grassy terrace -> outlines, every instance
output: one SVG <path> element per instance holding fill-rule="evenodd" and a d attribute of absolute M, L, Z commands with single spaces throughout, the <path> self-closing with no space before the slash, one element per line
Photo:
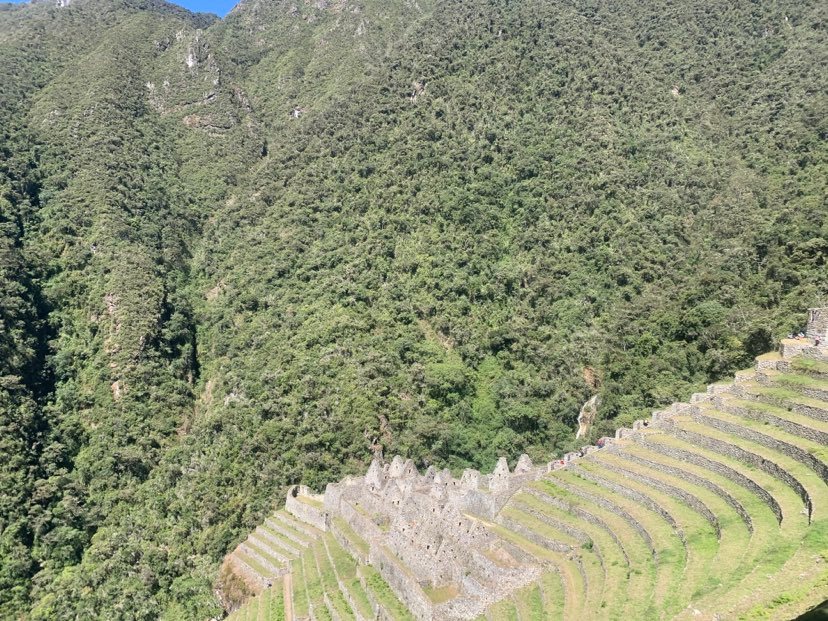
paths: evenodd
<path fill-rule="evenodd" d="M 319 572 L 321 585 L 326 595 L 326 603 L 332 607 L 334 613 L 333 617 L 346 621 L 354 620 L 355 616 L 344 594 L 339 587 L 337 575 L 326 548 L 327 541 L 323 539 L 311 545 Z M 329 534 L 326 538 L 334 539 Z"/>
<path fill-rule="evenodd" d="M 404 605 L 399 600 L 377 571 L 372 566 L 360 565 L 357 570 L 357 574 L 361 577 L 365 585 L 366 591 L 372 595 L 374 600 L 378 602 L 394 621 L 414 621 L 414 618 Z"/>
<path fill-rule="evenodd" d="M 279 533 L 294 544 L 294 547 L 299 546 L 307 546 L 313 538 L 307 532 L 299 530 L 283 519 L 289 516 L 286 512 L 280 511 L 265 520 L 264 524 L 268 529 Z"/>
<path fill-rule="evenodd" d="M 628 581 L 631 576 L 631 571 L 622 547 L 607 531 L 547 503 L 536 496 L 522 492 L 512 500 L 516 507 L 534 511 L 556 521 L 582 531 L 588 538 L 588 543 L 579 545 L 585 553 L 591 549 L 600 557 L 603 570 L 605 587 L 604 600 L 614 602 L 613 610 L 619 618 L 623 616 L 629 586 Z"/>
<path fill-rule="evenodd" d="M 686 551 L 683 543 L 671 526 L 662 516 L 625 497 L 614 494 L 594 483 L 566 470 L 559 470 L 550 474 L 553 480 L 560 480 L 568 485 L 586 492 L 594 496 L 611 498 L 613 502 L 627 512 L 649 534 L 657 555 L 656 572 L 654 587 L 650 593 L 652 600 L 647 608 L 642 610 L 642 619 L 659 619 L 662 612 L 667 616 L 681 606 L 678 594 L 686 562 Z"/>
<path fill-rule="evenodd" d="M 803 395 L 802 393 L 791 389 L 778 386 L 765 386 L 761 384 L 750 382 L 739 384 L 739 387 L 748 393 L 756 396 L 757 398 L 766 399 L 775 404 L 781 404 L 790 403 L 802 405 L 828 412 L 828 402 Z"/>
<path fill-rule="evenodd" d="M 814 389 L 824 391 L 828 391 L 828 380 L 816 376 L 803 373 L 781 373 L 773 377 L 774 382 L 793 389 L 802 388 Z"/>
<path fill-rule="evenodd" d="M 697 445 L 677 437 L 665 431 L 650 429 L 645 432 L 649 440 L 665 446 L 690 452 L 726 466 L 740 473 L 751 480 L 771 495 L 779 505 L 782 511 L 784 520 L 799 522 L 807 526 L 807 520 L 802 513 L 803 504 L 798 495 L 786 484 L 751 464 L 743 462 L 734 458 Z M 733 489 L 745 489 L 736 485 Z M 756 499 L 760 498 L 751 493 Z"/>
<path fill-rule="evenodd" d="M 582 547 L 581 542 L 567 533 L 545 522 L 513 505 L 507 505 L 500 514 L 534 535 L 542 537 L 547 540 L 564 544 L 569 546 L 573 549 L 573 553 L 580 561 L 587 583 L 587 597 L 584 604 L 587 610 L 597 610 L 606 605 L 604 590 L 606 586 L 606 577 L 602 562 L 597 549 L 593 547 Z M 518 530 L 517 533 L 529 538 L 527 534 Z"/>
<path fill-rule="evenodd" d="M 322 531 L 307 523 L 299 521 L 286 511 L 282 510 L 275 513 L 274 516 L 278 521 L 294 531 L 299 533 L 301 538 L 307 541 L 309 541 L 321 536 Z"/>
<path fill-rule="evenodd" d="M 441 604 L 447 602 L 456 597 L 459 593 L 457 585 L 452 584 L 436 587 L 424 587 L 423 590 L 432 603 L 437 604 Z"/>
<path fill-rule="evenodd" d="M 560 578 L 563 585 L 564 598 L 563 615 L 565 619 L 578 619 L 585 609 L 586 586 L 576 563 L 565 555 L 543 547 L 501 525 L 479 520 L 484 524 L 494 533 L 498 535 L 506 541 L 520 548 L 534 557 L 540 562 L 553 568 L 560 574 Z"/>
<path fill-rule="evenodd" d="M 347 522 L 341 518 L 337 517 L 333 519 L 333 525 L 351 544 L 356 549 L 363 555 L 367 556 L 369 552 L 369 546 L 367 542 L 355 532 Z"/>
<path fill-rule="evenodd" d="M 259 595 L 250 599 L 246 604 L 228 616 L 226 621 L 285 621 L 284 602 L 284 597 L 281 584 L 279 585 L 266 589 Z"/>
<path fill-rule="evenodd" d="M 331 617 L 324 600 L 324 593 L 325 589 L 317 566 L 316 557 L 314 546 L 310 546 L 302 557 L 311 616 L 322 621 L 330 621 Z"/>
<path fill-rule="evenodd" d="M 828 431 L 828 401 L 803 394 L 803 390 L 828 390 L 828 362 L 793 360 L 794 373 L 763 369 L 762 385 L 745 374 L 736 386 L 745 393 L 725 391 L 684 414 L 676 414 L 600 451 L 593 451 L 573 465 L 524 484 L 492 522 L 467 514 L 492 534 L 533 558 L 544 570 L 536 580 L 490 606 L 481 618 L 487 621 L 527 621 L 585 619 L 624 621 L 691 620 L 714 617 L 743 620 L 790 619 L 828 596 L 828 488 L 824 466 L 828 464 L 828 444 L 820 441 Z M 370 551 L 368 542 L 340 517 L 332 516 L 334 532 L 324 533 L 286 514 L 275 514 L 247 538 L 248 553 L 237 549 L 236 558 L 266 576 L 266 562 L 281 567 L 280 557 L 291 558 L 294 616 L 316 620 L 374 618 L 377 605 L 394 621 L 414 620 L 374 567 L 363 565 L 347 550 L 364 559 Z M 268 589 L 230 617 L 232 621 L 284 620 L 284 591 L 276 587 Z M 459 583 L 423 589 L 432 603 L 438 606 L 464 594 Z M 796 484 L 806 491 L 814 507 L 810 524 Z M 413 579 L 418 579 L 386 546 L 380 548 Z M 362 506 L 354 507 L 373 519 Z"/>
<path fill-rule="evenodd" d="M 712 428 L 685 417 L 676 417 L 676 421 L 681 427 L 700 434 L 710 436 L 771 460 L 799 481 L 810 495 L 816 509 L 828 507 L 828 488 L 815 472 L 798 461 L 784 454 L 752 441 L 744 439 L 737 435 Z"/>
<path fill-rule="evenodd" d="M 613 568 L 620 566 L 627 571 L 627 579 L 622 581 L 622 587 L 625 591 L 626 604 L 622 608 L 630 614 L 639 615 L 651 605 L 651 594 L 653 590 L 655 578 L 655 567 L 652 555 L 647 543 L 635 529 L 622 517 L 598 505 L 583 499 L 554 484 L 548 478 L 532 484 L 529 491 L 533 493 L 539 502 L 538 509 L 558 516 L 562 520 L 571 519 L 587 532 L 600 547 L 607 566 Z M 595 525 L 573 514 L 574 510 L 583 511 L 594 516 L 606 525 L 606 529 Z M 554 507 L 543 499 L 551 496 L 566 502 L 570 507 L 569 511 Z M 637 594 L 647 595 L 643 603 Z M 610 536 L 610 530 L 615 534 L 617 541 Z M 625 563 L 629 558 L 629 566 Z"/>
<path fill-rule="evenodd" d="M 564 621 L 565 601 L 564 586 L 561 575 L 556 571 L 549 571 L 542 574 L 538 582 L 542 599 L 545 618 L 551 621 Z"/>
<path fill-rule="evenodd" d="M 272 571 L 264 566 L 259 559 L 249 554 L 243 550 L 238 549 L 233 553 L 236 557 L 261 577 L 266 577 L 271 575 Z"/>
<path fill-rule="evenodd" d="M 374 618 L 373 609 L 366 593 L 357 575 L 357 563 L 329 532 L 323 540 L 337 576 L 347 592 L 349 601 L 356 607 L 356 612 L 366 619 Z"/>
<path fill-rule="evenodd" d="M 607 480 L 612 480 L 651 498 L 671 515 L 680 529 L 684 533 L 686 554 L 683 579 L 677 590 L 677 595 L 682 601 L 692 599 L 697 584 L 710 572 L 719 547 L 715 532 L 703 516 L 681 501 L 644 483 L 628 477 L 619 477 L 616 469 L 603 463 L 592 460 L 581 460 L 584 469 L 598 475 Z"/>
<path fill-rule="evenodd" d="M 707 479 L 729 493 L 745 510 L 750 515 L 753 526 L 753 532 L 747 545 L 750 554 L 745 555 L 744 564 L 749 565 L 757 561 L 756 557 L 771 541 L 778 531 L 778 525 L 775 516 L 768 506 L 756 495 L 726 478 L 712 471 L 690 463 L 665 456 L 653 451 L 648 451 L 633 443 L 625 443 L 623 449 L 627 454 L 646 459 L 657 464 L 663 464 L 670 468 L 677 468 Z M 726 521 L 725 514 L 717 512 L 724 529 Z"/>
<path fill-rule="evenodd" d="M 269 543 L 266 539 L 258 537 L 254 531 L 248 538 L 245 543 L 250 549 L 276 568 L 282 567 L 287 559 L 276 552 L 270 547 Z"/>
<path fill-rule="evenodd" d="M 307 496 L 302 495 L 298 495 L 295 499 L 301 502 L 317 509 L 324 509 L 324 503 L 318 500 L 318 499 Z"/>
<path fill-rule="evenodd" d="M 293 558 L 301 555 L 303 548 L 301 545 L 284 536 L 284 534 L 272 528 L 265 522 L 255 529 L 268 543 L 276 551 L 280 554 L 287 557 Z"/>
<path fill-rule="evenodd" d="M 300 558 L 291 562 L 293 596 L 292 599 L 294 613 L 297 618 L 306 618 L 309 614 L 309 594 L 307 588 L 303 564 L 303 559 Z"/>
<path fill-rule="evenodd" d="M 759 401 L 741 400 L 736 397 L 727 397 L 723 399 L 725 407 L 736 407 L 745 409 L 750 411 L 751 415 L 744 418 L 753 418 L 770 422 L 772 424 L 778 424 L 771 420 L 774 418 L 789 422 L 824 433 L 828 433 L 828 421 L 824 421 L 802 414 L 797 413 L 775 405 L 766 403 Z"/>
<path fill-rule="evenodd" d="M 713 407 L 704 407 L 701 412 L 706 416 L 755 431 L 769 437 L 786 443 L 803 450 L 823 463 L 828 463 L 828 446 L 803 437 L 798 434 L 795 435 L 768 423 L 737 415 L 724 412 Z"/>
<path fill-rule="evenodd" d="M 791 360 L 791 368 L 798 371 L 805 373 L 828 376 L 828 362 L 818 360 L 809 358 L 798 357 Z"/>
<path fill-rule="evenodd" d="M 539 584 L 534 584 L 528 587 L 525 587 L 519 590 L 514 594 L 513 598 L 518 617 L 522 621 L 542 621 L 546 618 L 545 614 L 543 598 L 541 588 Z"/>
<path fill-rule="evenodd" d="M 505 599 L 496 603 L 489 608 L 486 615 L 487 621 L 522 621 L 518 615 L 518 612 L 514 602 L 510 599 Z"/>
<path fill-rule="evenodd" d="M 745 552 L 751 539 L 751 534 L 733 507 L 716 494 L 709 490 L 674 476 L 606 452 L 602 452 L 595 456 L 611 469 L 615 466 L 661 481 L 669 485 L 686 490 L 701 501 L 716 516 L 720 526 L 721 535 L 717 547 L 716 556 L 710 561 L 716 566 L 716 571 L 707 571 L 697 583 L 691 598 L 695 599 L 714 589 L 725 589 L 734 583 L 750 569 L 751 564 L 746 562 Z M 688 534 L 688 548 L 698 549 L 698 542 L 693 542 Z"/>
<path fill-rule="evenodd" d="M 802 511 L 802 502 L 790 488 L 779 481 L 755 469 L 750 469 L 750 476 L 775 495 L 783 507 L 786 516 L 782 526 L 772 538 L 764 553 L 757 558 L 758 564 L 724 599 L 718 600 L 713 596 L 707 599 L 717 606 L 724 602 L 737 601 L 740 596 L 748 597 L 761 590 L 768 578 L 788 566 L 787 574 L 792 583 L 797 581 L 795 573 L 813 565 L 813 557 L 809 566 L 807 562 L 798 563 L 793 560 L 800 554 L 803 542 L 822 541 L 826 526 L 826 518 L 815 511 L 814 522 L 809 527 Z M 786 456 L 741 438 L 688 421 L 679 419 L 681 426 L 703 434 L 708 434 L 760 455 L 766 456 L 795 476 L 812 495 L 815 507 L 826 507 L 828 488 L 805 466 Z M 814 549 L 812 555 L 819 553 L 819 549 Z M 702 600 L 697 605 L 704 605 L 706 601 Z"/>

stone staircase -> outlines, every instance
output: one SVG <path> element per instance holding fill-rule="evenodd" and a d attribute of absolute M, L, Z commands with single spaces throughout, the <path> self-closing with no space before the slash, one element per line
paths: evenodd
<path fill-rule="evenodd" d="M 755 369 L 737 373 L 733 382 L 717 384 L 610 437 L 540 467 L 522 456 L 513 472 L 503 459 L 490 475 L 468 470 L 458 479 L 431 468 L 421 475 L 410 460 L 374 461 L 365 477 L 352 477 L 328 486 L 323 496 L 297 486 L 288 494 L 286 509 L 265 520 L 227 559 L 259 595 L 231 616 L 235 619 L 441 619 L 532 620 L 791 619 L 828 599 L 828 346 L 828 309 L 812 309 L 807 340 L 782 341 L 779 352 L 758 357 Z"/>

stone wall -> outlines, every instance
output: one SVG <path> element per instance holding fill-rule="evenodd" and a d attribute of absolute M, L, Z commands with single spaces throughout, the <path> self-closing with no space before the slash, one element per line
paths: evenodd
<path fill-rule="evenodd" d="M 694 485 L 705 488 L 721 498 L 736 511 L 751 533 L 753 532 L 752 520 L 742 504 L 724 489 L 709 480 L 683 469 L 670 466 L 663 463 L 654 462 L 631 454 L 618 448 L 614 448 L 613 451 L 623 458 L 651 469 L 665 473 L 684 480 Z"/>
<path fill-rule="evenodd" d="M 778 522 L 782 522 L 782 513 L 781 508 L 775 498 L 768 492 L 751 479 L 740 472 L 720 462 L 709 459 L 699 454 L 651 441 L 642 434 L 637 434 L 633 437 L 637 443 L 648 449 L 680 461 L 684 461 L 707 469 L 739 485 L 760 498 L 774 514 Z"/>
<path fill-rule="evenodd" d="M 327 519 L 327 514 L 324 509 L 324 501 L 322 495 L 313 495 L 306 486 L 293 486 L 289 491 L 286 497 L 285 509 L 295 517 L 323 531 L 328 530 Z"/>
<path fill-rule="evenodd" d="M 812 308 L 808 310 L 808 319 L 806 331 L 806 336 L 811 339 L 820 339 L 824 345 L 828 336 L 828 308 Z"/>
<path fill-rule="evenodd" d="M 427 621 L 434 618 L 434 607 L 415 577 L 396 559 L 391 551 L 381 546 L 372 546 L 369 558 L 370 564 L 378 570 L 392 590 L 418 620 Z"/>
<path fill-rule="evenodd" d="M 771 461 L 732 444 L 682 429 L 675 428 L 673 431 L 674 435 L 691 443 L 743 462 L 748 463 L 762 470 L 781 481 L 793 489 L 805 504 L 809 521 L 813 510 L 812 501 L 809 494 L 799 481 L 786 471 Z"/>

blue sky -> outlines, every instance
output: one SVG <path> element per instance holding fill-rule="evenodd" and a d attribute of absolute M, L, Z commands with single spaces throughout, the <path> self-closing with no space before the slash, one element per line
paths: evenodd
<path fill-rule="evenodd" d="M 237 0 L 179 0 L 174 3 L 187 8 L 193 11 L 207 12 L 214 13 L 222 17 L 237 4 Z M 0 0 L 1 1 L 21 2 L 26 0 Z"/>

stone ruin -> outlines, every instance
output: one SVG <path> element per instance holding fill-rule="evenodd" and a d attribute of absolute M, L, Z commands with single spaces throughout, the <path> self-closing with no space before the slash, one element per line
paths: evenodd
<path fill-rule="evenodd" d="M 273 515 L 227 558 L 236 573 L 257 584 L 256 593 L 284 579 L 284 592 L 297 588 L 290 576 L 304 549 L 322 539 L 332 565 L 331 539 L 361 565 L 372 567 L 414 618 L 421 620 L 464 620 L 500 617 L 491 610 L 537 582 L 550 570 L 579 579 L 585 592 L 598 587 L 585 559 L 595 551 L 603 565 L 603 553 L 584 532 L 585 524 L 603 529 L 623 551 L 628 544 L 613 533 L 600 513 L 607 512 L 625 520 L 658 561 L 648 522 L 633 516 L 617 499 L 639 506 L 672 527 L 675 539 L 685 548 L 691 543 L 670 510 L 654 499 L 660 494 L 679 500 L 712 527 L 718 540 L 723 538 L 722 521 L 697 495 L 702 488 L 724 501 L 752 535 L 761 515 L 747 510 L 729 488 L 731 484 L 749 492 L 771 511 L 778 528 L 796 528 L 798 518 L 808 527 L 825 512 L 820 485 L 828 484 L 828 462 L 820 461 L 818 448 L 828 446 L 828 392 L 827 373 L 818 369 L 799 382 L 798 393 L 788 388 L 789 401 L 775 407 L 779 392 L 763 396 L 762 388 L 797 370 L 791 358 L 803 356 L 823 364 L 828 361 L 828 309 L 810 309 L 806 339 L 783 339 L 778 352 L 758 357 L 755 370 L 737 373 L 733 383 L 710 385 L 705 393 L 694 394 L 688 403 L 676 403 L 606 437 L 538 467 L 523 454 L 512 471 L 503 457 L 488 475 L 468 468 L 457 479 L 448 471 L 430 467 L 421 474 L 411 459 L 395 456 L 390 462 L 375 457 L 364 476 L 352 476 L 328 485 L 321 495 L 300 484 L 289 489 L 284 510 Z M 754 480 L 751 469 L 761 470 L 801 498 L 799 507 Z M 567 591 L 563 618 L 585 618 L 587 596 Z M 398 618 L 377 599 L 370 599 L 375 620 Z M 336 607 L 325 594 L 323 602 L 328 614 L 316 615 L 311 604 L 309 619 L 336 617 Z M 549 482 L 570 494 L 568 500 L 558 497 L 544 484 Z M 809 479 L 791 467 L 797 464 L 816 477 Z M 315 560 L 320 574 L 326 557 L 321 551 Z M 758 420 L 770 425 L 769 431 L 751 424 Z M 364 575 L 357 572 L 363 587 L 369 591 Z M 339 587 L 346 594 L 349 587 L 340 580 Z M 305 618 L 286 611 L 287 618 Z M 626 550 L 620 558 L 630 564 Z M 360 608 L 348 599 L 355 613 Z M 701 470 L 712 473 L 709 481 Z"/>
<path fill-rule="evenodd" d="M 537 578 L 541 567 L 523 552 L 493 535 L 485 524 L 492 522 L 511 496 L 526 482 L 539 478 L 548 469 L 535 467 L 527 455 L 522 455 L 511 472 L 505 458 L 500 459 L 491 474 L 481 474 L 478 470 L 466 469 L 458 480 L 449 471 L 430 468 L 421 475 L 412 460 L 396 456 L 388 463 L 376 458 L 363 477 L 349 477 L 338 483 L 329 484 L 323 495 L 314 497 L 305 487 L 293 487 L 287 497 L 287 510 L 322 530 L 337 530 L 332 520 L 340 518 L 369 544 L 368 553 L 348 550 L 363 561 L 376 567 L 398 596 L 417 618 L 473 618 L 484 612 L 487 607 L 512 591 Z M 426 592 L 441 589 L 452 594 L 450 600 L 441 604 L 433 603 Z M 352 548 L 344 536 L 339 543 Z M 309 496 L 322 504 L 306 503 Z"/>

